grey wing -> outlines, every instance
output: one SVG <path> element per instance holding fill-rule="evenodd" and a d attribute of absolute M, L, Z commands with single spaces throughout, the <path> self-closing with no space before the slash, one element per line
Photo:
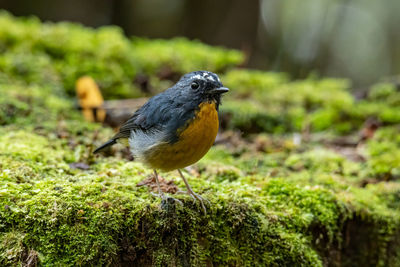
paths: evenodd
<path fill-rule="evenodd" d="M 128 139 L 130 136 L 132 131 L 139 129 L 143 131 L 145 131 L 151 129 L 152 125 L 147 123 L 146 122 L 146 117 L 145 115 L 150 106 L 149 102 L 151 102 L 151 98 L 150 100 L 135 112 L 120 128 L 119 132 L 109 140 L 105 143 L 95 149 L 93 153 L 97 153 L 104 149 L 117 143 L 117 140 L 122 138 L 123 139 Z"/>
<path fill-rule="evenodd" d="M 129 138 L 132 131 L 139 130 L 146 132 L 146 131 L 161 130 L 163 129 L 165 125 L 170 119 L 172 114 L 168 112 L 171 102 L 167 96 L 162 94 L 160 94 L 154 97 L 153 97 L 132 115 L 120 128 L 119 132 L 112 139 Z"/>
<path fill-rule="evenodd" d="M 132 131 L 140 130 L 143 133 L 153 133 L 155 132 L 162 133 L 163 139 L 168 140 L 173 140 L 176 129 L 180 127 L 185 120 L 177 119 L 183 115 L 186 116 L 194 116 L 190 113 L 186 113 L 182 114 L 183 109 L 176 105 L 176 102 L 168 90 L 153 97 L 133 114 L 120 128 L 119 132 L 107 142 L 95 150 L 94 153 L 96 153 L 103 149 L 116 143 L 119 138 L 130 138 Z"/>
<path fill-rule="evenodd" d="M 135 113 L 129 120 L 122 125 L 119 132 L 113 137 L 105 143 L 95 149 L 93 152 L 95 154 L 106 148 L 115 144 L 116 144 L 118 139 L 123 138 L 129 138 L 131 130 L 129 129 L 134 129 L 138 127 L 140 127 L 135 124 L 136 117 L 138 115 L 136 111 Z"/>
<path fill-rule="evenodd" d="M 130 117 L 120 128 L 119 131 L 112 139 L 127 138 L 129 138 L 132 130 L 140 128 L 140 123 L 139 125 L 136 121 L 139 115 L 140 114 L 136 113 Z"/>

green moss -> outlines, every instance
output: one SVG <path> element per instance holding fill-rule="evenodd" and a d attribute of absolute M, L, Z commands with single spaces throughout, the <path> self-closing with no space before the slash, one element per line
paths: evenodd
<path fill-rule="evenodd" d="M 55 69 L 54 65 L 49 57 L 43 53 L 31 53 L 31 51 L 23 49 L 16 49 L 13 51 L 9 51 L 0 55 L 0 69 L 3 75 L 3 80 L 10 79 L 17 79 L 22 80 L 26 83 L 47 86 L 52 84 L 59 94 L 62 89 L 61 85 L 59 82 L 59 76 Z M 4 75 L 8 73 L 8 77 Z"/>
<path fill-rule="evenodd" d="M 287 75 L 283 73 L 267 73 L 260 71 L 239 69 L 235 69 L 228 72 L 223 76 L 221 78 L 223 83 L 228 87 L 233 89 L 229 95 L 242 98 L 253 98 L 257 99 L 261 98 L 264 99 L 268 93 L 274 91 L 277 87 L 289 82 Z"/>
<path fill-rule="evenodd" d="M 54 124 L 56 120 L 65 117 L 72 118 L 76 111 L 71 113 L 72 103 L 61 96 L 53 93 L 54 87 L 31 85 L 33 86 L 27 86 L 16 82 L 12 84 L 4 83 L 0 83 L 0 125 L 16 124 L 18 125 L 35 123 L 36 125 L 49 123 Z"/>
<path fill-rule="evenodd" d="M 246 132 L 266 132 L 275 133 L 307 130 L 313 132 L 332 130 L 340 134 L 349 133 L 361 127 L 368 118 L 376 118 L 386 124 L 400 123 L 400 112 L 398 103 L 399 93 L 394 85 L 385 83 L 379 84 L 372 87 L 367 99 L 355 101 L 349 90 L 349 82 L 345 80 L 333 79 L 324 79 L 316 80 L 312 78 L 300 81 L 289 81 L 284 74 L 245 70 L 232 70 L 222 77 L 223 83 L 232 89 L 220 111 L 227 113 L 225 117 L 228 128 L 237 128 Z"/>
<path fill-rule="evenodd" d="M 368 94 L 368 99 L 375 101 L 380 101 L 384 102 L 389 106 L 398 106 L 400 103 L 400 92 L 397 87 L 393 84 L 389 83 L 378 83 L 372 87 Z"/>
<path fill-rule="evenodd" d="M 226 100 L 221 107 L 221 112 L 222 122 L 226 128 L 231 129 L 237 129 L 242 131 L 247 134 L 261 132 L 281 132 L 284 124 L 284 120 L 283 116 L 279 115 L 275 112 L 266 112 L 264 107 L 256 101 L 250 100 Z"/>
<path fill-rule="evenodd" d="M 388 106 L 387 102 L 363 100 L 358 102 L 353 109 L 346 110 L 344 113 L 345 116 L 350 118 L 357 123 L 357 125 L 369 118 L 376 118 L 381 122 L 388 125 L 395 124 L 400 122 L 399 110 L 398 106 Z"/>
<path fill-rule="evenodd" d="M 341 172 L 343 163 L 345 161 L 343 157 L 331 151 L 323 149 L 315 149 L 299 154 L 294 154 L 288 157 L 285 162 L 285 165 L 289 168 L 296 170 L 306 169 L 311 172 L 320 171 L 324 172 L 329 173 Z"/>
<path fill-rule="evenodd" d="M 302 263 L 306 265 L 319 263 L 318 256 L 307 245 L 307 239 L 277 225 L 272 228 L 266 216 L 257 212 L 253 204 L 229 193 L 229 187 L 224 185 L 226 193 L 213 196 L 212 192 L 203 194 L 214 204 L 208 207 L 208 215 L 204 216 L 189 197 L 178 197 L 184 202 L 184 207 L 170 203 L 164 205 L 164 209 L 159 210 L 158 206 L 159 200 L 150 196 L 146 189 L 136 189 L 136 184 L 144 178 L 143 172 L 150 174 L 151 170 L 144 170 L 139 164 L 118 162 L 112 159 L 100 162 L 93 166 L 93 171 L 79 173 L 73 176 L 69 174 L 68 166 L 59 162 L 63 154 L 73 153 L 67 149 L 63 152 L 50 151 L 49 144 L 44 137 L 20 132 L 4 136 L 0 143 L 7 146 L 1 149 L 8 152 L 1 156 L 3 161 L 9 159 L 19 162 L 18 166 L 9 166 L 2 170 L 1 186 L 4 190 L 0 190 L 0 223 L 2 232 L 9 233 L 9 229 L 17 229 L 24 234 L 21 246 L 38 251 L 41 264 L 107 264 L 119 262 L 124 243 L 128 241 L 133 253 L 141 254 L 142 249 L 148 250 L 138 261 L 146 260 L 156 265 L 174 262 L 180 265 L 193 261 L 197 266 L 209 262 L 219 264 L 248 265 L 252 263 L 265 264 L 269 262 L 276 264 Z M 30 166 L 29 171 L 18 175 L 25 176 L 23 180 L 9 175 L 24 166 Z M 199 192 L 210 186 L 207 182 L 196 181 L 191 183 Z M 111 167 L 117 171 L 109 173 L 105 172 Z M 239 195 L 248 191 L 238 190 Z M 48 168 L 57 170 L 45 172 Z M 171 239 L 180 236 L 178 240 Z M 34 146 L 29 147 L 30 141 Z"/>
<path fill-rule="evenodd" d="M 369 172 L 368 174 L 379 178 L 388 180 L 400 178 L 400 132 L 398 127 L 391 127 L 389 128 L 384 128 L 377 131 L 373 139 L 369 141 L 367 147 L 368 151 L 368 155 L 370 159 L 367 164 Z"/>
<path fill-rule="evenodd" d="M 321 131 L 329 129 L 334 129 L 340 132 L 348 132 L 354 129 L 351 124 L 343 122 L 342 110 L 351 109 L 354 101 L 351 95 L 347 90 L 349 86 L 348 81 L 335 79 L 309 80 L 289 82 L 284 74 L 270 73 L 264 73 L 259 71 L 239 70 L 234 70 L 227 73 L 223 78 L 224 83 L 232 89 L 232 93 L 227 96 L 228 99 L 220 111 L 227 113 L 230 128 L 238 128 L 246 132 L 262 131 L 279 133 L 280 132 L 301 131 L 306 128 L 311 128 L 312 131 Z M 243 102 L 244 98 L 248 102 Z"/>
<path fill-rule="evenodd" d="M 197 70 L 206 70 L 214 72 L 222 72 L 231 67 L 236 66 L 242 63 L 244 59 L 244 55 L 238 51 L 225 49 L 217 47 L 210 47 L 198 41 L 190 41 L 184 38 L 177 38 L 169 40 L 152 40 L 141 38 L 133 38 L 133 46 L 136 59 L 143 68 L 143 71 L 147 74 L 158 74 L 163 71 L 181 74 Z"/>
<path fill-rule="evenodd" d="M 238 180 L 243 174 L 240 169 L 237 168 L 233 166 L 216 163 L 206 164 L 204 165 L 200 163 L 200 167 L 201 166 L 199 171 L 202 172 L 206 173 L 209 177 L 209 179 L 214 179 L 214 181 L 218 183 L 225 182 L 232 182 Z"/>
<path fill-rule="evenodd" d="M 380 253 L 367 256 L 363 262 L 372 259 L 383 264 L 394 259 L 390 247 L 397 229 L 398 214 L 389 200 L 396 198 L 397 190 L 383 190 L 376 187 L 358 188 L 345 181 L 345 177 L 330 180 L 324 177 L 344 168 L 346 160 L 335 153 L 318 149 L 299 154 L 291 149 L 291 154 L 284 163 L 278 152 L 263 155 L 272 163 L 249 175 L 245 175 L 250 169 L 246 159 L 235 159 L 219 150 L 212 150 L 203 163 L 205 167 L 201 172 L 202 179 L 189 178 L 192 187 L 210 201 L 207 217 L 202 214 L 198 205 L 188 196 L 175 195 L 184 205 L 168 201 L 159 207 L 160 200 L 151 196 L 146 188 L 139 188 L 135 185 L 152 173 L 140 164 L 127 162 L 113 158 L 101 158 L 86 171 L 72 170 L 67 163 L 74 160 L 81 160 L 78 151 L 80 147 L 71 147 L 61 139 L 40 135 L 34 132 L 16 131 L 9 132 L 5 129 L 1 136 L 0 174 L 0 230 L 3 234 L 3 244 L 12 244 L 11 258 L 1 258 L 4 263 L 25 261 L 26 251 L 35 251 L 41 265 L 60 264 L 74 265 L 103 264 L 182 265 L 189 264 L 199 266 L 207 264 L 222 265 L 288 265 L 321 266 L 326 259 L 334 260 L 325 252 L 336 249 L 341 254 L 341 245 L 352 241 L 354 237 L 343 234 L 348 224 L 357 218 L 375 229 L 372 236 L 380 246 Z M 280 164 L 287 169 L 285 178 L 271 178 L 261 170 L 271 170 Z M 161 174 L 167 179 L 175 178 L 180 188 L 184 186 L 175 173 Z M 313 179 L 302 179 L 298 174 L 298 169 L 308 169 L 303 174 Z M 210 165 L 206 161 L 214 161 L 219 157 L 223 161 L 219 164 Z M 72 133 L 76 132 L 74 123 L 66 121 Z M 91 144 L 82 140 L 82 149 L 86 151 Z"/>
<path fill-rule="evenodd" d="M 22 263 L 22 258 L 21 258 L 25 250 L 23 244 L 24 234 L 17 232 L 8 232 L 10 233 L 2 234 L 0 237 L 1 244 L 0 245 L 0 261 L 3 265 L 20 264 Z"/>

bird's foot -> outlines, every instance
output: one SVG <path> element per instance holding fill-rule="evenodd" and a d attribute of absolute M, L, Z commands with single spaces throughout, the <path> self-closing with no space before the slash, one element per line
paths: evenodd
<path fill-rule="evenodd" d="M 199 201 L 203 210 L 205 216 L 207 214 L 205 204 L 204 206 L 204 201 L 207 201 L 209 205 L 210 203 L 208 200 L 204 199 L 199 195 L 194 192 L 191 188 L 188 182 L 185 178 L 181 170 L 179 168 L 178 171 L 186 186 L 187 190 L 187 192 L 186 193 L 190 195 L 195 201 Z"/>
<path fill-rule="evenodd" d="M 204 202 L 206 202 L 210 205 L 211 204 L 210 201 L 202 197 L 201 195 L 197 194 L 191 190 L 187 190 L 189 191 L 178 191 L 177 194 L 186 194 L 190 195 L 193 199 L 195 201 L 199 201 L 201 205 L 203 211 L 205 215 L 207 214 L 205 204 L 204 206 Z"/>
<path fill-rule="evenodd" d="M 161 188 L 158 177 L 158 174 L 156 170 L 154 170 L 154 178 L 155 178 L 158 190 L 158 194 L 151 192 L 152 195 L 158 197 L 159 197 L 162 199 L 161 204 L 161 208 L 165 210 L 169 210 L 169 207 L 175 205 L 173 204 L 178 203 L 183 206 L 183 203 L 179 200 L 165 195 Z"/>
<path fill-rule="evenodd" d="M 166 196 L 162 191 L 161 195 L 160 193 L 157 193 L 151 192 L 151 195 L 158 198 L 161 198 L 161 207 L 163 208 L 167 206 L 169 205 L 167 204 L 174 204 L 175 202 L 183 206 L 183 202 L 175 198 L 168 196 Z"/>

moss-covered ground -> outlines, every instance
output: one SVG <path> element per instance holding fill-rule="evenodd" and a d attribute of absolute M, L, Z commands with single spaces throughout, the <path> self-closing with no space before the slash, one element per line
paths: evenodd
<path fill-rule="evenodd" d="M 95 30 L 68 23 L 55 24 L 43 23 L 34 18 L 17 19 L 3 12 L 0 21 L 0 266 L 74 266 L 78 265 L 181 266 L 400 266 L 400 92 L 393 83 L 380 83 L 372 87 L 364 98 L 356 99 L 351 93 L 351 84 L 346 80 L 311 78 L 294 82 L 284 74 L 237 69 L 244 57 L 240 52 L 211 47 L 187 39 L 161 40 L 127 39 L 115 26 Z M 149 193 L 154 186 L 151 181 L 152 171 L 130 159 L 124 146 L 117 146 L 103 155 L 94 157 L 91 151 L 113 134 L 112 128 L 84 121 L 74 101 L 74 82 L 82 75 L 89 75 L 95 78 L 107 98 L 131 97 L 154 94 L 172 84 L 181 74 L 196 69 L 205 69 L 218 72 L 224 84 L 231 89 L 221 107 L 221 132 L 214 147 L 199 163 L 184 171 L 194 190 L 206 198 L 207 214 L 203 214 L 199 205 L 186 195 L 167 194 L 183 202 L 163 201 Z M 176 172 L 161 173 L 163 188 L 170 193 L 185 187 Z"/>

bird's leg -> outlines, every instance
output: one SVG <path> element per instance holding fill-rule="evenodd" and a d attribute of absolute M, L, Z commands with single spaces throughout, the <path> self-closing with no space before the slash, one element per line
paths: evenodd
<path fill-rule="evenodd" d="M 166 204 L 169 198 L 170 199 L 173 201 L 177 202 L 182 205 L 184 204 L 179 200 L 171 197 L 166 197 L 164 193 L 161 189 L 160 182 L 159 184 L 158 174 L 156 170 L 154 168 L 154 174 L 156 182 L 158 189 L 158 194 L 152 193 L 154 196 L 159 197 L 162 199 L 162 206 L 164 201 Z"/>
<path fill-rule="evenodd" d="M 158 177 L 158 174 L 156 170 L 154 168 L 154 174 L 156 182 L 158 188 L 158 192 L 159 196 L 163 199 L 165 198 L 165 196 L 162 190 L 161 189 Z"/>
<path fill-rule="evenodd" d="M 194 192 L 191 188 L 188 182 L 185 178 L 183 174 L 179 168 L 178 171 L 184 182 L 186 186 L 187 190 L 187 194 L 189 194 L 194 200 L 198 200 L 200 203 L 202 207 L 204 214 L 206 214 L 206 208 L 204 204 L 204 199 L 199 195 Z"/>

